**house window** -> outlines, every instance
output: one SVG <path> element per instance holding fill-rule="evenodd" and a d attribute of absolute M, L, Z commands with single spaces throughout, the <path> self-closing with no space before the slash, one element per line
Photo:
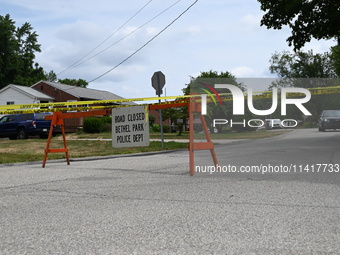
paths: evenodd
<path fill-rule="evenodd" d="M 67 112 L 76 112 L 76 110 L 72 110 L 72 108 L 76 108 L 78 106 L 76 105 L 70 105 L 67 107 L 71 109 Z M 67 102 L 77 102 L 77 100 L 67 100 Z"/>
<path fill-rule="evenodd" d="M 7 101 L 7 105 L 14 105 L 14 101 Z"/>
<path fill-rule="evenodd" d="M 43 91 L 43 86 L 41 86 L 41 91 Z"/>

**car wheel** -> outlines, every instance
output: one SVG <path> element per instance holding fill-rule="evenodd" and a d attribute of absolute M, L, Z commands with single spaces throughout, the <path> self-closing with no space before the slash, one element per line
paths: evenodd
<path fill-rule="evenodd" d="M 18 130 L 17 137 L 19 139 L 27 139 L 28 137 L 27 133 L 25 129 L 22 128 Z"/>

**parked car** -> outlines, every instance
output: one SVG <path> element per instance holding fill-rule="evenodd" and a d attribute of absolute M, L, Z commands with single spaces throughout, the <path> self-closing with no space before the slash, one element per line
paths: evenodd
<path fill-rule="evenodd" d="M 318 127 L 319 131 L 323 132 L 327 130 L 328 129 L 340 129 L 340 110 L 324 110 L 321 114 L 318 123 Z"/>
<path fill-rule="evenodd" d="M 27 139 L 29 135 L 39 135 L 40 138 L 47 138 L 51 124 L 51 120 L 45 120 L 45 115 L 51 115 L 51 113 L 33 113 L 29 114 L 13 114 L 5 115 L 0 118 L 0 138 L 19 139 Z"/>
<path fill-rule="evenodd" d="M 283 128 L 282 123 L 281 125 L 281 120 L 279 119 L 266 119 L 265 122 L 265 126 L 266 124 L 267 129 L 276 129 Z"/>

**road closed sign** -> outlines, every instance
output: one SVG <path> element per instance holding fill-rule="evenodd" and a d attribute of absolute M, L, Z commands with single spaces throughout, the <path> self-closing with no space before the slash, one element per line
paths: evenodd
<path fill-rule="evenodd" d="M 128 107 L 112 108 L 112 147 L 130 147 L 149 146 L 149 129 L 148 110 L 148 106 L 132 106 Z"/>

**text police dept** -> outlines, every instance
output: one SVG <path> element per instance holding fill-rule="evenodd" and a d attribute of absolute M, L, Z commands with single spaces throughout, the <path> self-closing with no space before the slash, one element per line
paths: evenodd
<path fill-rule="evenodd" d="M 130 124 L 120 125 L 116 126 L 115 129 L 116 134 L 121 133 L 129 133 L 133 132 L 144 131 L 144 125 L 141 123 L 133 123 L 131 127 Z M 125 115 L 121 115 L 115 116 L 115 123 L 124 123 L 125 121 L 130 122 L 142 121 L 145 120 L 145 113 L 141 112 L 143 113 L 139 113 L 127 114 L 127 119 Z M 117 136 L 117 143 L 125 143 L 138 142 L 142 142 L 144 137 L 143 138 L 143 134 L 123 134 Z"/>

